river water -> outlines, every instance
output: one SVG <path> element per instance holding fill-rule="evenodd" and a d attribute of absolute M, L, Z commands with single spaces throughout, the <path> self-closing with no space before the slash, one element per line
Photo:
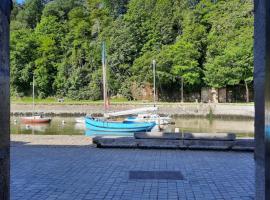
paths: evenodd
<path fill-rule="evenodd" d="M 204 118 L 177 117 L 172 120 L 176 123 L 174 125 L 170 125 L 165 129 L 168 131 L 175 131 L 175 128 L 179 128 L 179 132 L 189 132 L 212 133 L 236 133 L 238 137 L 254 137 L 254 122 L 252 119 L 226 118 L 225 119 L 219 118 L 210 118 L 212 119 Z M 79 123 L 75 123 L 75 117 L 54 117 L 50 124 L 45 124 L 29 125 L 20 123 L 20 117 L 11 117 L 11 134 L 25 134 L 48 135 L 90 135 L 97 134 L 87 130 L 86 130 L 84 125 Z"/>

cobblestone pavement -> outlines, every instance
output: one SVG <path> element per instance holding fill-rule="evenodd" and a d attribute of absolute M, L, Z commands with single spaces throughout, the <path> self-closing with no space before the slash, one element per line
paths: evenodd
<path fill-rule="evenodd" d="M 104 199 L 159 199 L 208 200 L 245 200 L 254 199 L 254 162 L 252 153 L 230 152 L 192 151 L 166 150 L 100 149 L 95 148 L 81 147 L 31 146 L 18 145 L 11 148 L 11 200 L 68 200 L 73 199 L 77 200 Z M 129 170 L 156 171 L 181 171 L 185 180 L 129 180 Z"/>

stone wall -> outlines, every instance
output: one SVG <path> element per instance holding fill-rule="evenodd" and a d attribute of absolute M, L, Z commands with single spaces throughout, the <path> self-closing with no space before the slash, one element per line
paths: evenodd
<path fill-rule="evenodd" d="M 217 116 L 218 117 L 231 117 L 254 118 L 254 105 L 239 105 L 203 103 L 169 103 L 167 104 L 159 104 L 157 105 L 159 109 L 157 113 L 165 115 L 190 116 L 203 116 L 201 117 L 212 115 L 213 117 Z M 103 113 L 103 104 L 75 105 L 66 105 L 61 103 L 53 105 L 41 105 L 39 104 L 35 106 L 37 111 L 43 112 L 48 114 L 57 115 L 76 115 L 95 114 L 99 114 Z M 11 104 L 11 113 L 14 115 L 23 115 L 32 113 L 32 104 Z M 147 106 L 154 106 L 151 104 L 113 104 L 109 106 L 109 111 L 120 111 L 130 109 L 141 108 Z"/>

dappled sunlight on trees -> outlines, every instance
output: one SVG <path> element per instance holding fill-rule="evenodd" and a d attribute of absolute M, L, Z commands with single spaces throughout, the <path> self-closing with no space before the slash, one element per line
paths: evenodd
<path fill-rule="evenodd" d="M 88 99 L 97 100 L 102 97 L 101 45 L 102 41 L 106 41 L 109 84 L 108 83 L 110 96 L 119 95 L 132 99 L 131 86 L 151 85 L 153 79 L 151 64 L 153 59 L 157 60 L 157 86 L 159 95 L 162 100 L 163 88 L 180 89 L 180 77 L 184 79 L 185 91 L 198 91 L 205 86 L 217 88 L 242 84 L 246 86 L 247 95 L 253 81 L 253 2 L 249 0 L 212 1 L 208 0 L 122 0 L 118 1 L 98 0 L 55 0 L 51 1 L 37 0 L 28 0 L 22 5 L 15 4 L 11 18 L 11 80 L 12 96 L 25 96 L 31 93 L 32 75 L 36 76 L 37 95 L 42 98 L 50 96 L 68 97 L 74 99 Z"/>

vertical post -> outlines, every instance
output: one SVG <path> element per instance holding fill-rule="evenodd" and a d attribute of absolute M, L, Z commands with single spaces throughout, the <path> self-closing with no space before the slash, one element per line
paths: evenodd
<path fill-rule="evenodd" d="M 33 112 L 32 110 L 32 115 L 34 118 L 35 110 L 35 100 L 34 102 L 35 94 L 35 84 L 34 86 L 35 83 L 34 82 L 35 78 L 34 80 L 34 75 L 33 73 L 33 77 L 32 90 L 32 106 Z"/>
<path fill-rule="evenodd" d="M 107 76 L 106 63 L 106 49 L 105 42 L 103 42 L 102 45 L 102 63 L 103 79 L 103 91 L 104 107 L 104 113 L 106 113 L 107 109 L 107 82 L 106 78 L 107 80 L 106 74 Z"/>
<path fill-rule="evenodd" d="M 153 101 L 155 107 L 156 105 L 156 60 L 154 60 L 152 61 L 153 69 Z"/>
<path fill-rule="evenodd" d="M 270 199 L 270 12 L 270 4 L 269 0 L 265 0 L 265 8 L 264 6 L 265 12 L 264 10 L 265 16 L 265 46 L 265 58 L 264 56 L 265 62 L 265 79 L 264 77 L 265 82 L 265 86 L 264 90 L 265 96 L 265 133 L 264 138 L 265 139 L 264 146 L 265 144 L 264 160 L 265 164 L 264 165 L 265 171 L 264 169 L 265 183 L 265 199 Z M 261 3 L 263 2 L 262 0 Z"/>
<path fill-rule="evenodd" d="M 184 101 L 183 88 L 183 77 L 181 75 L 181 103 L 185 102 Z"/>
<path fill-rule="evenodd" d="M 10 162 L 10 119 L 10 100 L 9 76 L 10 72 L 9 65 L 9 19 L 12 1 L 8 0 L 1 0 L 0 3 L 0 200 L 9 200 L 10 176 L 9 168 Z"/>
<path fill-rule="evenodd" d="M 255 102 L 255 143 L 256 147 L 255 149 L 256 171 L 256 181 L 255 179 L 256 187 L 256 200 L 264 200 L 270 198 L 270 173 L 269 169 L 270 165 L 270 159 L 269 155 L 270 151 L 270 136 L 269 132 L 270 118 L 270 90 L 270 64 L 269 60 L 270 48 L 270 30 L 269 32 L 270 24 L 270 18 L 269 14 L 270 6 L 269 0 L 254 0 L 255 19 L 254 42 L 254 80 Z"/>

